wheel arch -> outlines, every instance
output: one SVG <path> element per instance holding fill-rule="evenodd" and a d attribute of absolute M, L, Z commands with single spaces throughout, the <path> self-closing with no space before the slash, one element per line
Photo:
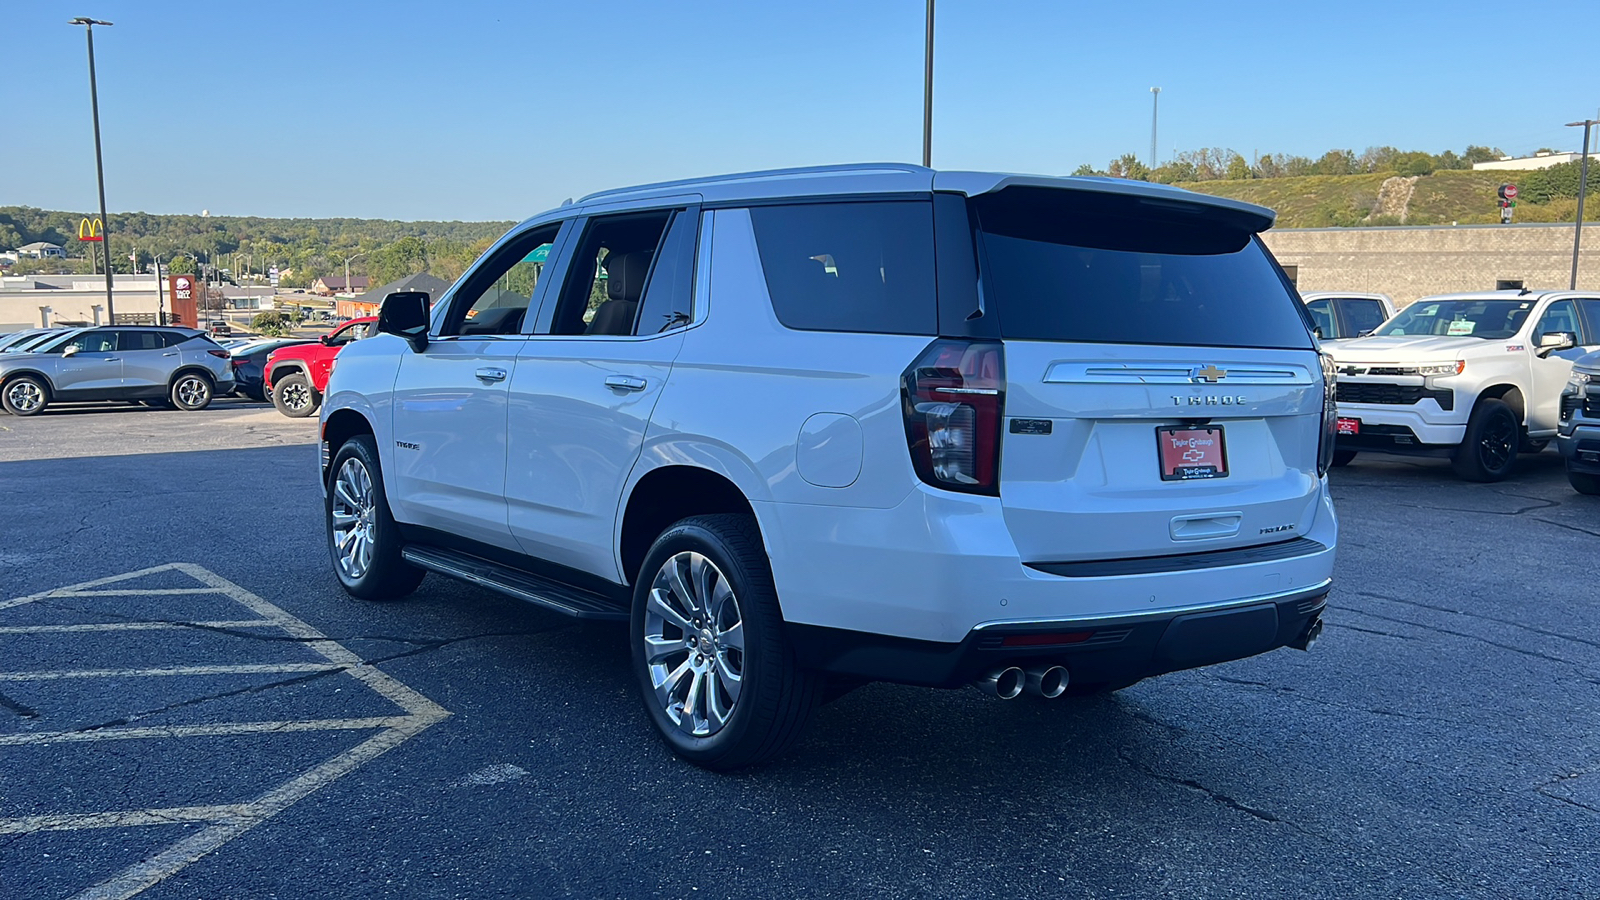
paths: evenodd
<path fill-rule="evenodd" d="M 45 386 L 53 397 L 55 389 L 53 382 L 47 374 L 41 370 L 26 368 L 6 372 L 0 375 L 0 387 L 20 376 L 27 375 L 33 376 L 44 382 Z"/>
<path fill-rule="evenodd" d="M 309 368 L 301 360 L 286 360 L 275 362 L 270 369 L 264 367 L 263 371 L 264 385 L 269 386 L 275 383 L 280 378 L 297 372 L 306 376 L 309 383 L 311 381 Z"/>
<path fill-rule="evenodd" d="M 188 364 L 178 368 L 171 373 L 167 381 L 167 385 L 169 392 L 179 378 L 187 374 L 197 374 L 205 378 L 214 388 L 217 383 L 217 378 L 216 374 L 203 366 L 194 364 Z"/>
<path fill-rule="evenodd" d="M 1496 399 L 1506 403 L 1512 410 L 1520 424 L 1526 425 L 1526 405 L 1524 395 L 1521 389 L 1514 384 L 1503 383 L 1490 386 L 1481 391 L 1473 405 L 1474 411 L 1485 399 Z"/>
<path fill-rule="evenodd" d="M 625 583 L 633 584 L 650 547 L 658 536 L 674 523 L 690 516 L 724 513 L 743 514 L 755 518 L 755 510 L 744 492 L 727 476 L 707 468 L 690 465 L 664 465 L 646 472 L 634 485 L 628 496 L 620 522 L 618 550 Z"/>

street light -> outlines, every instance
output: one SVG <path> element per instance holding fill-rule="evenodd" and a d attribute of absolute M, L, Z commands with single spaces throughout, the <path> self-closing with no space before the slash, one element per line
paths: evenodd
<path fill-rule="evenodd" d="M 1584 128 L 1581 166 L 1572 263 L 1569 290 L 1576 290 L 1582 229 L 1583 224 L 1589 153 L 1590 134 L 1592 126 L 1600 124 L 1600 120 L 1586 119 L 1579 122 L 1567 123 L 1566 127 L 1580 127 Z"/>
<path fill-rule="evenodd" d="M 344 258 L 344 271 L 345 273 L 344 286 L 346 292 L 351 292 L 349 265 L 352 260 L 367 255 L 364 251 Z"/>
<path fill-rule="evenodd" d="M 110 27 L 113 23 L 85 17 L 75 17 L 68 24 L 84 26 L 86 30 L 91 98 L 94 132 L 101 226 L 101 242 L 106 264 L 106 304 L 109 323 L 115 325 L 112 264 L 109 248 L 109 224 L 107 220 L 104 183 L 100 127 L 99 121 L 94 49 L 92 28 L 97 25 Z"/>
<path fill-rule="evenodd" d="M 1158 106 L 1161 87 L 1151 87 L 1150 91 L 1153 99 L 1150 156 L 1150 167 L 1153 171 L 1157 166 L 1157 156 L 1158 152 L 1157 141 Z"/>
<path fill-rule="evenodd" d="M 922 162 L 924 167 L 931 167 L 932 103 L 933 76 L 934 28 L 934 0 L 927 0 L 926 25 L 923 143 Z"/>

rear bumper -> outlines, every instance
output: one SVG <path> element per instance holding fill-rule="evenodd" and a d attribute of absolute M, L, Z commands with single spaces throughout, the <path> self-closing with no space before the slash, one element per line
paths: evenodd
<path fill-rule="evenodd" d="M 1260 654 L 1295 642 L 1324 610 L 1330 587 L 1326 582 L 1312 588 L 1191 611 L 1170 611 L 1159 614 L 1078 619 L 1004 622 L 980 626 L 958 642 L 923 641 L 827 627 L 790 624 L 788 634 L 801 665 L 833 675 L 933 687 L 955 687 L 970 683 L 985 673 L 1007 666 L 1032 667 L 1065 666 L 1074 684 L 1113 684 Z"/>

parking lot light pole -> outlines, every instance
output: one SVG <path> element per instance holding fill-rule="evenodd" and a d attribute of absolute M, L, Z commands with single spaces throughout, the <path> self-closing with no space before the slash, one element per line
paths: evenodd
<path fill-rule="evenodd" d="M 100 126 L 98 115 L 98 106 L 93 33 L 93 26 L 110 26 L 114 23 L 84 17 L 75 17 L 68 24 L 84 26 L 86 30 L 91 97 L 101 226 L 101 243 L 104 250 L 107 318 L 110 324 L 115 324 L 112 263 L 109 247 L 109 226 L 106 208 Z"/>
<path fill-rule="evenodd" d="M 922 165 L 931 168 L 932 106 L 934 35 L 934 0 L 927 0 L 924 96 L 923 140 Z"/>
<path fill-rule="evenodd" d="M 350 280 L 349 265 L 352 260 L 367 255 L 363 252 L 344 258 L 344 274 L 345 272 L 344 287 L 346 292 L 351 292 Z"/>
<path fill-rule="evenodd" d="M 1582 229 L 1583 225 L 1589 154 L 1590 133 L 1593 126 L 1600 124 L 1600 120 L 1586 119 L 1579 122 L 1567 123 L 1567 127 L 1584 127 L 1578 199 L 1574 237 L 1574 245 L 1569 290 L 1576 290 Z"/>

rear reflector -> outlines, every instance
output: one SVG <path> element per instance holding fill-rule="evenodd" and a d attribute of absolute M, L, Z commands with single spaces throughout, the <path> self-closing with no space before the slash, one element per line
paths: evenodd
<path fill-rule="evenodd" d="M 207 351 L 208 354 L 221 359 L 229 359 L 231 355 L 226 349 L 212 349 Z"/>
<path fill-rule="evenodd" d="M 1018 634 L 1005 636 L 1002 640 L 1002 646 L 1011 647 L 1043 646 L 1081 643 L 1086 641 L 1094 635 L 1094 631 L 1083 632 L 1042 634 Z"/>

